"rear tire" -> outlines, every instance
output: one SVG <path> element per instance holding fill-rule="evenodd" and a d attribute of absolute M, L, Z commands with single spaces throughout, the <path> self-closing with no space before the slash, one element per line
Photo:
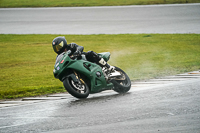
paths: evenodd
<path fill-rule="evenodd" d="M 115 70 L 121 73 L 122 77 L 121 75 L 119 78 L 112 79 L 111 81 L 114 85 L 114 89 L 113 90 L 119 93 L 125 93 L 129 91 L 131 87 L 131 81 L 127 74 L 121 69 L 117 67 L 115 67 Z"/>
<path fill-rule="evenodd" d="M 78 83 L 75 83 L 71 77 L 67 77 L 63 82 L 63 84 L 65 88 L 68 92 L 69 93 L 73 96 L 77 98 L 87 98 L 89 94 L 90 90 L 89 92 L 89 88 L 86 83 L 80 83 L 82 82 Z"/>

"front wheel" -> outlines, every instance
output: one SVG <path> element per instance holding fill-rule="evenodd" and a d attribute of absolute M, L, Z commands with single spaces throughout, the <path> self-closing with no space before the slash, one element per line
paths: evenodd
<path fill-rule="evenodd" d="M 114 69 L 120 73 L 122 75 L 111 80 L 112 84 L 113 82 L 114 88 L 113 90 L 119 93 L 125 93 L 129 91 L 131 87 L 131 83 L 130 79 L 126 73 L 121 69 L 117 67 L 114 67 L 116 68 Z"/>
<path fill-rule="evenodd" d="M 89 94 L 90 90 L 89 92 L 89 88 L 85 82 L 83 80 L 82 83 L 79 79 L 79 82 L 75 82 L 71 77 L 66 78 L 63 82 L 63 84 L 66 90 L 73 96 L 77 98 L 87 98 Z"/>

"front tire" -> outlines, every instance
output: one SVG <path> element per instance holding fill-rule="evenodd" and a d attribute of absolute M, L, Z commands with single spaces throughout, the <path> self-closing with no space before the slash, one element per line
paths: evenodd
<path fill-rule="evenodd" d="M 71 77 L 67 77 L 63 82 L 63 84 L 65 88 L 68 92 L 69 93 L 73 96 L 77 98 L 87 98 L 89 94 L 90 90 L 89 92 L 89 88 L 85 82 L 83 84 L 80 80 L 78 83 L 74 82 L 72 78 Z"/>
<path fill-rule="evenodd" d="M 115 67 L 115 70 L 119 72 L 120 74 L 121 72 L 121 76 L 111 80 L 111 81 L 114 85 L 114 89 L 113 90 L 119 93 L 125 93 L 129 91 L 131 87 L 131 81 L 127 74 L 121 69 L 117 67 Z"/>

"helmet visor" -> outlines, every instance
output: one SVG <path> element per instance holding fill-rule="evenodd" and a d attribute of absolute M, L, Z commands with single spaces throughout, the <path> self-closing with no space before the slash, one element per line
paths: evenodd
<path fill-rule="evenodd" d="M 54 45 L 53 48 L 55 52 L 59 52 L 62 47 L 63 46 L 58 45 Z"/>
<path fill-rule="evenodd" d="M 60 52 L 60 51 L 63 47 L 63 40 L 61 43 L 57 45 L 53 45 L 53 48 L 56 53 Z"/>

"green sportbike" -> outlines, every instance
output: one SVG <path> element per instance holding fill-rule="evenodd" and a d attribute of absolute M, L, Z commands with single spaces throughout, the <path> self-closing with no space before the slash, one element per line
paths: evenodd
<path fill-rule="evenodd" d="M 105 90 L 113 90 L 119 93 L 125 93 L 129 91 L 131 87 L 131 82 L 127 74 L 121 69 L 117 67 L 116 66 L 114 71 L 109 71 L 106 67 L 102 67 L 95 63 L 94 63 L 87 61 L 84 54 L 82 54 L 78 56 L 69 56 L 71 52 L 70 50 L 63 53 L 58 56 L 54 67 L 53 73 L 55 78 L 59 79 L 63 84 L 66 90 L 73 96 L 77 98 L 86 98 L 91 94 L 101 92 Z M 109 52 L 105 52 L 103 53 L 98 53 L 98 55 L 102 57 L 106 62 L 108 61 L 110 57 L 110 53 Z"/>

